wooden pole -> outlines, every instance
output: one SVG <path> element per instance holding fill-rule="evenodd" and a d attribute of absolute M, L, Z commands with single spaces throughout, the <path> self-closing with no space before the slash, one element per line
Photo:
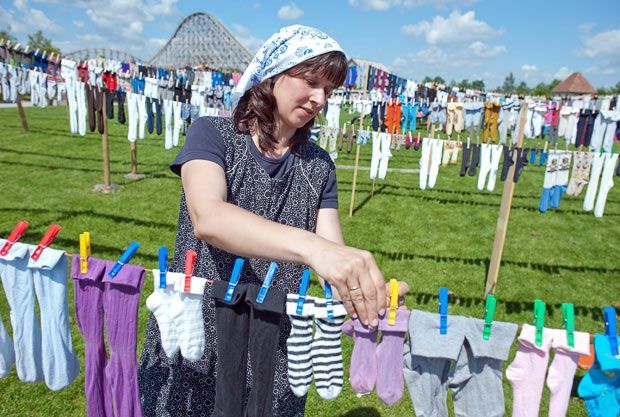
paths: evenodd
<path fill-rule="evenodd" d="M 513 178 L 517 160 L 518 152 L 514 152 L 513 159 L 513 164 L 510 166 L 504 186 L 497 224 L 495 238 L 487 278 L 485 292 L 485 296 L 494 292 L 497 284 L 499 271 L 507 230 L 515 185 Z M 526 102 L 521 107 L 520 123 L 520 127 L 518 136 L 517 147 L 521 149 L 523 142 L 524 130 L 528 106 Z"/>
<path fill-rule="evenodd" d="M 356 154 L 354 170 L 352 185 L 352 192 L 350 205 L 349 216 L 351 218 L 353 214 L 353 210 L 355 198 L 356 185 L 358 170 L 359 161 L 360 153 L 361 145 L 360 147 L 359 141 L 356 141 Z M 363 122 L 364 114 L 362 113 L 360 117 L 360 131 L 363 127 Z"/>
<path fill-rule="evenodd" d="M 131 155 L 131 167 L 132 165 L 131 171 L 131 175 L 137 175 L 137 141 L 134 141 L 130 143 Z"/>
<path fill-rule="evenodd" d="M 21 100 L 18 95 L 16 100 L 16 104 L 17 106 L 18 112 L 24 131 L 29 132 L 29 127 L 25 113 Z"/>
<path fill-rule="evenodd" d="M 106 106 L 106 99 L 105 90 L 98 93 L 102 94 L 103 106 L 103 121 L 104 131 L 102 135 L 103 166 L 104 173 L 104 177 L 103 186 L 107 189 L 111 189 L 110 172 L 109 146 L 108 133 L 107 117 Z"/>

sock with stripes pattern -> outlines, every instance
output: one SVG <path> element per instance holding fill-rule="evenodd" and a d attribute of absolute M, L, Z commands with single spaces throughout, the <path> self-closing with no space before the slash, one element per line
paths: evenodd
<path fill-rule="evenodd" d="M 341 327 L 347 314 L 343 304 L 338 301 L 333 301 L 333 318 L 328 318 L 328 308 L 325 299 L 315 299 L 315 333 L 312 345 L 311 356 L 315 383 L 319 396 L 324 399 L 328 400 L 336 398 L 341 393 L 343 382 L 343 371 L 341 337 Z"/>
<path fill-rule="evenodd" d="M 312 379 L 312 364 L 311 357 L 312 329 L 314 310 L 314 297 L 306 297 L 301 314 L 297 315 L 297 303 L 299 296 L 298 294 L 288 294 L 287 298 L 286 311 L 289 316 L 292 325 L 290 334 L 287 340 L 288 364 L 288 378 L 291 389 L 296 396 L 301 397 L 306 395 L 311 385 Z"/>
<path fill-rule="evenodd" d="M 187 293 L 183 292 L 185 279 L 183 277 L 175 281 L 175 292 L 177 292 L 177 298 L 173 302 L 170 309 L 170 313 L 173 323 L 177 330 L 177 334 L 179 342 L 179 346 L 182 356 L 189 361 L 194 362 L 200 360 L 204 353 L 205 343 L 204 322 L 202 312 L 202 304 L 203 294 L 206 282 L 205 278 L 192 277 L 190 289 Z"/>
<path fill-rule="evenodd" d="M 172 358 L 176 354 L 179 349 L 179 343 L 177 335 L 177 329 L 170 315 L 170 310 L 172 305 L 177 298 L 173 288 L 176 276 L 182 275 L 168 272 L 166 278 L 166 289 L 159 288 L 160 271 L 155 268 L 152 272 L 154 280 L 154 292 L 146 299 L 146 307 L 154 314 L 160 332 L 162 347 L 168 358 Z"/>

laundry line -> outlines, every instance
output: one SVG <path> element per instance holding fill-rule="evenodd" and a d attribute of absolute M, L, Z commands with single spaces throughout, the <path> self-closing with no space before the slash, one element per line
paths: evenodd
<path fill-rule="evenodd" d="M 387 168 L 388 172 L 407 173 L 419 173 L 421 169 L 411 169 Z M 352 165 L 336 165 L 336 169 L 354 170 L 356 166 Z M 360 166 L 357 167 L 358 170 L 370 171 L 370 167 Z"/>

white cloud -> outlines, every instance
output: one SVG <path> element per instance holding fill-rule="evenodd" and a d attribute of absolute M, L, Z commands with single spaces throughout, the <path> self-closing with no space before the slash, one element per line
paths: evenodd
<path fill-rule="evenodd" d="M 80 20 L 73 20 L 72 22 L 74 26 L 78 27 L 76 28 L 80 28 L 84 27 L 84 21 Z"/>
<path fill-rule="evenodd" d="M 598 73 L 596 72 L 600 69 L 599 68 L 598 66 L 591 66 L 584 70 L 584 73 L 588 74 L 589 73 Z"/>
<path fill-rule="evenodd" d="M 590 57 L 605 56 L 620 58 L 620 29 L 616 29 L 598 33 L 585 39 L 583 43 L 583 47 L 577 51 L 578 55 Z"/>
<path fill-rule="evenodd" d="M 150 38 L 147 40 L 147 44 L 159 50 L 160 49 L 168 42 L 168 39 L 162 38 Z"/>
<path fill-rule="evenodd" d="M 506 46 L 501 45 L 495 46 L 491 46 L 484 43 L 480 41 L 476 41 L 469 45 L 468 50 L 472 53 L 477 57 L 482 58 L 492 58 L 503 54 L 507 52 Z"/>
<path fill-rule="evenodd" d="M 261 47 L 264 42 L 264 40 L 259 39 L 250 34 L 248 30 L 243 26 L 239 24 L 232 24 L 232 32 L 235 37 L 252 55 Z"/>
<path fill-rule="evenodd" d="M 0 27 L 5 28 L 15 37 L 15 33 L 25 33 L 26 29 L 28 29 L 26 24 L 21 21 L 14 16 L 14 12 L 7 10 L 9 9 L 0 8 Z"/>
<path fill-rule="evenodd" d="M 358 7 L 365 11 L 386 11 L 394 7 L 400 6 L 410 8 L 432 5 L 436 8 L 443 8 L 460 5 L 471 5 L 478 2 L 478 0 L 349 0 L 349 5 L 353 7 Z"/>
<path fill-rule="evenodd" d="M 25 17 L 32 28 L 39 29 L 45 32 L 59 32 L 63 29 L 59 25 L 46 16 L 44 12 L 38 9 L 30 8 L 27 13 L 27 17 Z"/>
<path fill-rule="evenodd" d="M 16 10 L 23 12 L 27 12 L 28 10 L 28 0 L 14 0 L 13 4 Z"/>
<path fill-rule="evenodd" d="M 602 74 L 605 75 L 613 75 L 617 73 L 617 72 L 616 68 L 610 67 L 611 68 L 606 68 L 601 71 Z"/>
<path fill-rule="evenodd" d="M 538 70 L 537 66 L 528 64 L 524 64 L 523 66 L 522 64 L 521 70 L 525 72 L 533 72 Z"/>
<path fill-rule="evenodd" d="M 412 62 L 416 63 L 420 63 L 428 65 L 436 65 L 443 64 L 447 63 L 448 59 L 448 55 L 441 49 L 435 46 L 432 46 L 428 48 L 414 53 L 410 56 Z"/>
<path fill-rule="evenodd" d="M 396 57 L 394 60 L 392 65 L 395 67 L 402 67 L 406 66 L 408 62 L 407 59 L 406 59 L 402 57 Z"/>
<path fill-rule="evenodd" d="M 586 33 L 591 31 L 595 25 L 595 24 L 591 22 L 587 22 L 579 25 L 578 24 L 578 29 L 582 32 Z"/>
<path fill-rule="evenodd" d="M 503 33 L 503 29 L 494 29 L 487 23 L 480 20 L 476 20 L 474 11 L 470 11 L 462 14 L 456 9 L 446 18 L 439 16 L 435 16 L 431 22 L 425 20 L 414 24 L 405 25 L 401 28 L 401 32 L 408 35 L 412 35 L 417 37 L 424 36 L 426 42 L 432 45 L 455 44 L 462 44 L 477 40 L 490 39 L 498 36 Z"/>
<path fill-rule="evenodd" d="M 280 19 L 287 20 L 294 20 L 299 18 L 304 15 L 303 9 L 302 11 L 294 2 L 283 6 L 278 10 L 277 14 Z"/>
<path fill-rule="evenodd" d="M 564 66 L 559 69 L 558 70 L 553 76 L 554 79 L 564 80 L 566 78 L 572 73 L 568 67 Z"/>

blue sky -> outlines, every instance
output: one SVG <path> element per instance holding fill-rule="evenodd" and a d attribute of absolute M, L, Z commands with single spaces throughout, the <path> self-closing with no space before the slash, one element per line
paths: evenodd
<path fill-rule="evenodd" d="M 555 78 L 563 79 L 573 71 L 582 71 L 595 87 L 613 85 L 620 80 L 620 1 L 530 0 L 321 0 L 305 1 L 221 0 L 205 1 L 154 0 L 0 0 L 0 29 L 8 28 L 20 40 L 25 41 L 28 34 L 40 29 L 65 52 L 87 47 L 110 47 L 126 51 L 147 60 L 165 43 L 185 16 L 197 11 L 209 12 L 217 18 L 254 54 L 261 43 L 282 26 L 297 23 L 318 27 L 334 37 L 350 56 L 381 62 L 397 74 L 419 80 L 426 75 L 440 75 L 447 80 L 483 79 L 488 87 L 500 86 L 507 73 L 513 72 L 518 82 L 523 80 L 531 86 L 541 81 L 548 82 Z"/>

